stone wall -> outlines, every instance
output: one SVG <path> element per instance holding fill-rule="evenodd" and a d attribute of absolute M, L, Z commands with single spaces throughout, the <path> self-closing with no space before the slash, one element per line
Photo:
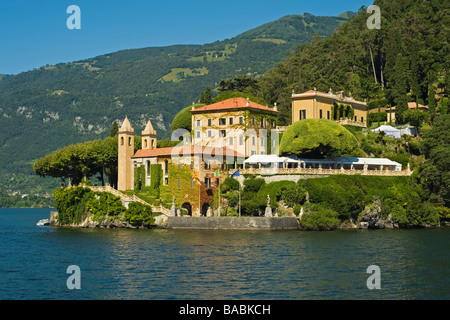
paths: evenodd
<path fill-rule="evenodd" d="M 298 225 L 297 218 L 293 217 L 174 217 L 168 217 L 167 228 L 172 229 L 214 229 L 247 230 L 277 230 L 298 229 Z"/>

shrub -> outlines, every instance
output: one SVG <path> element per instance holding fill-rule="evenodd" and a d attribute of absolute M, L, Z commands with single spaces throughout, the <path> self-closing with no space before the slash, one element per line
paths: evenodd
<path fill-rule="evenodd" d="M 137 202 L 132 202 L 127 209 L 124 214 L 124 220 L 129 222 L 133 225 L 155 225 L 155 220 L 152 214 L 151 207 L 145 205 Z"/>
<path fill-rule="evenodd" d="M 305 199 L 305 190 L 299 186 L 295 184 L 294 184 L 281 191 L 280 196 L 280 200 L 283 200 L 287 206 L 292 207 L 296 205 L 304 203 Z"/>
<path fill-rule="evenodd" d="M 252 179 L 248 179 L 244 180 L 244 193 L 254 192 L 258 192 L 265 183 L 265 180 L 261 178 L 250 178 Z"/>
<path fill-rule="evenodd" d="M 302 217 L 300 221 L 301 226 L 308 230 L 334 230 L 340 225 L 341 221 L 338 217 L 338 213 L 334 210 L 323 207 L 319 205 L 313 205 L 311 204 L 306 207 L 306 213 Z"/>
<path fill-rule="evenodd" d="M 57 189 L 53 192 L 54 200 L 55 207 L 58 213 L 58 223 L 61 225 L 76 224 L 80 223 L 84 216 L 87 210 L 87 203 L 93 198 L 94 194 L 90 189 L 79 187 L 74 188 L 63 188 Z"/>
<path fill-rule="evenodd" d="M 107 217 L 116 217 L 127 209 L 124 207 L 120 198 L 110 193 L 106 192 L 96 192 L 95 197 L 91 197 L 86 204 L 86 208 L 94 215 L 94 220 L 99 222 L 103 221 Z"/>
<path fill-rule="evenodd" d="M 221 183 L 220 188 L 220 189 L 222 193 L 226 193 L 230 191 L 239 191 L 239 183 L 236 179 L 229 177 L 228 177 Z"/>
<path fill-rule="evenodd" d="M 317 158 L 322 158 L 328 156 L 339 156 L 343 154 L 349 154 L 358 147 L 358 142 L 355 136 L 344 127 L 330 120 L 322 119 L 305 119 L 292 124 L 284 133 L 280 143 L 280 153 L 296 154 L 302 157 Z"/>
<path fill-rule="evenodd" d="M 257 197 L 265 200 L 267 199 L 268 194 L 271 200 L 271 208 L 274 209 L 278 206 L 278 202 L 284 190 L 285 190 L 290 187 L 294 187 L 296 186 L 295 182 L 291 181 L 274 181 L 276 182 L 271 182 L 262 186 L 258 192 Z M 265 202 L 265 204 L 267 204 L 266 200 Z"/>

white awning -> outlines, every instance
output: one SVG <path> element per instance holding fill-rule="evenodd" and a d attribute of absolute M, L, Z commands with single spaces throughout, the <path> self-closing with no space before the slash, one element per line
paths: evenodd
<path fill-rule="evenodd" d="M 296 163 L 299 161 L 288 157 L 280 157 L 276 155 L 253 155 L 244 161 L 245 164 L 258 164 L 260 163 L 264 165 L 274 163 L 283 163 L 288 162 L 292 163 Z"/>

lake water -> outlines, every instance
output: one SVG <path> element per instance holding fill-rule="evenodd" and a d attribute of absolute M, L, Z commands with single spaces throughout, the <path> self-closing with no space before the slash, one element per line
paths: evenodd
<path fill-rule="evenodd" d="M 363 299 L 450 299 L 450 282 L 448 274 L 450 267 L 450 229 L 404 230 L 373 230 L 313 232 L 291 230 L 286 231 L 140 230 L 116 229 L 74 229 L 36 226 L 37 221 L 49 216 L 50 209 L 0 209 L 0 299 L 98 299 L 141 299 L 245 300 Z M 370 274 L 366 273 L 369 265 L 377 265 L 380 269 L 381 289 L 368 290 L 366 282 Z M 77 265 L 80 269 L 81 289 L 68 289 L 66 282 L 71 275 L 66 272 L 69 265 Z"/>

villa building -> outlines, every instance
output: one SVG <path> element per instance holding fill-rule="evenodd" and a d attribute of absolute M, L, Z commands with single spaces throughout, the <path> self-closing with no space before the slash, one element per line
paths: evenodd
<path fill-rule="evenodd" d="M 256 103 L 245 98 L 233 98 L 190 110 L 192 117 L 191 141 L 183 139 L 176 147 L 158 148 L 156 132 L 149 120 L 141 135 L 142 147 L 135 151 L 134 130 L 126 116 L 118 132 L 118 191 L 132 190 L 144 192 L 158 201 L 167 209 L 171 205 L 191 216 L 212 216 L 210 207 L 214 201 L 214 192 L 226 177 L 240 169 L 242 174 L 259 175 L 263 174 L 274 175 L 278 174 L 303 175 L 352 174 L 375 175 L 399 175 L 410 174 L 409 167 L 407 173 L 403 172 L 400 164 L 386 159 L 351 158 L 338 158 L 317 160 L 311 159 L 299 159 L 294 156 L 279 157 L 277 148 L 279 127 L 277 127 L 278 113 L 276 103 L 273 108 Z M 366 104 L 341 95 L 327 94 L 314 90 L 292 96 L 292 122 L 310 118 L 322 118 L 338 121 L 343 124 L 348 124 L 365 127 L 367 108 Z"/>
<path fill-rule="evenodd" d="M 245 98 L 232 98 L 222 101 L 191 110 L 192 115 L 193 145 L 199 146 L 218 147 L 226 147 L 237 152 L 247 157 L 257 154 L 259 155 L 271 153 L 271 150 L 267 150 L 268 141 L 271 131 L 276 129 L 278 117 L 278 113 L 276 105 L 272 108 L 264 106 Z"/>
<path fill-rule="evenodd" d="M 347 96 L 341 91 L 335 94 L 330 90 L 327 94 L 319 91 L 315 89 L 299 94 L 292 93 L 291 99 L 292 101 L 292 123 L 305 119 L 324 119 L 333 120 L 340 123 L 362 127 L 367 127 L 367 103 L 354 100 L 351 96 Z"/>
<path fill-rule="evenodd" d="M 234 169 L 245 160 L 244 156 L 227 146 L 223 147 L 198 146 L 190 144 L 164 148 L 156 148 L 156 134 L 149 120 L 142 134 L 142 148 L 135 152 L 134 145 L 134 130 L 126 116 L 118 132 L 118 191 L 136 190 L 144 190 L 157 193 L 161 201 L 168 203 L 174 201 L 177 207 L 185 210 L 188 215 L 203 216 L 210 215 L 209 207 L 214 195 L 214 191 L 227 176 L 230 169 Z"/>

